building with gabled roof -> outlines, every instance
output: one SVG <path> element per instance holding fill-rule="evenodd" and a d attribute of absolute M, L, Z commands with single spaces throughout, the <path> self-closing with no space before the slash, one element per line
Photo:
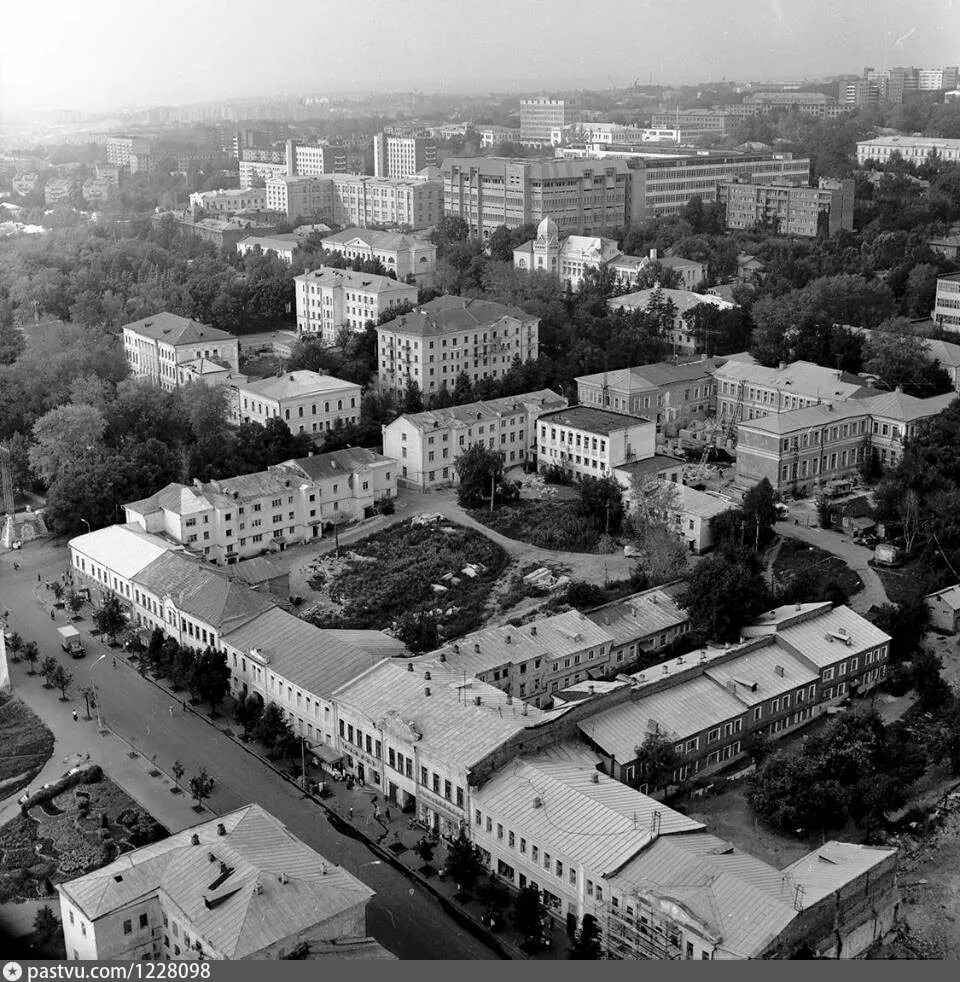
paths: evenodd
<path fill-rule="evenodd" d="M 579 289 L 588 270 L 599 270 L 621 255 L 616 240 L 598 236 L 569 235 L 561 241 L 556 223 L 546 216 L 539 224 L 536 237 L 513 248 L 513 263 L 515 268 L 530 272 L 541 271 L 557 276 L 563 285 L 575 291 Z"/>
<path fill-rule="evenodd" d="M 339 426 L 359 422 L 362 387 L 358 384 L 309 370 L 297 370 L 257 380 L 238 383 L 236 387 L 239 416 L 242 422 L 254 422 L 264 425 L 271 418 L 283 418 L 292 433 L 324 434 Z"/>
<path fill-rule="evenodd" d="M 411 234 L 352 227 L 324 237 L 322 241 L 323 248 L 329 252 L 335 252 L 352 261 L 364 261 L 377 260 L 402 283 L 411 275 L 418 284 L 431 281 L 436 271 L 437 247 L 432 242 Z"/>
<path fill-rule="evenodd" d="M 199 359 L 213 360 L 224 365 L 234 374 L 239 374 L 239 342 L 235 336 L 196 321 L 164 311 L 125 325 L 122 329 L 124 352 L 132 374 L 139 378 L 146 378 L 170 392 L 181 386 L 178 368 L 181 364 L 195 362 Z"/>
<path fill-rule="evenodd" d="M 960 584 L 955 584 L 925 596 L 924 601 L 929 613 L 931 626 L 939 630 L 953 634 L 957 633 L 960 622 Z"/>
<path fill-rule="evenodd" d="M 611 652 L 611 667 L 619 670 L 642 655 L 667 646 L 690 631 L 689 613 L 677 603 L 677 595 L 683 584 L 675 583 L 638 592 L 586 612 L 585 616 L 613 637 Z"/>
<path fill-rule="evenodd" d="M 497 449 L 503 454 L 505 466 L 510 467 L 523 463 L 536 453 L 536 422 L 543 413 L 566 406 L 567 400 L 548 388 L 513 396 L 430 410 L 413 414 L 404 414 L 382 428 L 384 454 L 398 463 L 402 481 L 424 489 L 458 482 L 455 461 L 460 454 L 476 443 Z"/>
<path fill-rule="evenodd" d="M 374 892 L 348 872 L 315 852 L 257 804 L 251 804 L 127 853 L 102 868 L 57 885 L 67 957 L 78 960 L 264 960 L 296 957 L 309 959 L 314 943 L 324 949 L 332 942 L 367 937 L 366 908 Z"/>

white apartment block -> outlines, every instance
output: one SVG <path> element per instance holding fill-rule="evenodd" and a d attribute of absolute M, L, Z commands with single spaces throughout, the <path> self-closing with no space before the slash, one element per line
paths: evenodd
<path fill-rule="evenodd" d="M 615 468 L 625 463 L 651 458 L 655 455 L 656 424 L 647 418 L 579 405 L 541 415 L 537 424 L 538 432 L 537 468 L 542 472 L 552 466 L 559 466 L 576 477 L 599 477 L 610 476 Z"/>
<path fill-rule="evenodd" d="M 238 162 L 240 189 L 250 189 L 260 182 L 265 182 L 271 179 L 285 177 L 288 173 L 286 164 L 269 161 L 247 160 L 242 160 Z"/>
<path fill-rule="evenodd" d="M 374 175 L 378 177 L 399 178 L 408 178 L 414 176 L 428 166 L 438 166 L 438 150 L 436 141 L 422 137 L 394 135 L 386 133 L 380 133 L 374 137 L 373 143 L 374 153 Z"/>
<path fill-rule="evenodd" d="M 870 159 L 880 164 L 886 164 L 894 154 L 898 154 L 904 161 L 922 165 L 934 152 L 941 162 L 954 163 L 960 162 L 960 139 L 951 139 L 935 137 L 903 136 L 885 136 L 858 142 L 856 147 L 857 165 L 863 167 Z"/>
<path fill-rule="evenodd" d="M 189 485 L 173 483 L 148 498 L 124 505 L 127 522 L 141 531 L 179 545 L 215 563 L 229 564 L 261 554 L 269 548 L 282 551 L 290 543 L 318 539 L 335 524 L 359 520 L 372 514 L 379 502 L 396 497 L 398 469 L 393 459 L 362 448 L 348 449 L 287 461 L 262 472 Z"/>
<path fill-rule="evenodd" d="M 418 287 L 400 282 L 390 277 L 330 267 L 321 267 L 295 277 L 297 328 L 300 333 L 320 336 L 325 344 L 334 345 L 341 329 L 346 328 L 356 333 L 362 332 L 369 321 L 376 324 L 381 314 L 406 302 L 415 305 L 418 297 Z"/>
<path fill-rule="evenodd" d="M 247 187 L 239 189 L 221 189 L 191 193 L 189 200 L 191 207 L 197 207 L 212 216 L 228 216 L 244 210 L 265 210 L 267 206 L 266 188 Z"/>
<path fill-rule="evenodd" d="M 329 218 L 333 208 L 333 187 L 331 181 L 318 177 L 303 176 L 291 177 L 284 172 L 268 177 L 265 182 L 265 189 L 268 210 L 284 213 L 288 218 L 293 219 L 299 216 L 308 217 L 319 215 Z"/>
<path fill-rule="evenodd" d="M 569 100 L 542 98 L 533 98 L 520 100 L 520 140 L 525 143 L 540 144 L 549 144 L 551 139 L 551 130 L 562 129 L 572 123 L 579 122 L 580 114 L 575 102 Z"/>
<path fill-rule="evenodd" d="M 149 154 L 151 145 L 149 139 L 134 137 L 108 137 L 105 142 L 107 162 L 112 165 L 130 167 L 131 157 L 143 154 Z"/>
<path fill-rule="evenodd" d="M 384 454 L 399 464 L 399 477 L 406 483 L 422 489 L 458 483 L 455 460 L 467 449 L 480 443 L 502 454 L 505 466 L 510 467 L 530 459 L 536 449 L 536 421 L 542 413 L 564 407 L 567 400 L 548 389 L 510 397 L 404 415 L 383 427 Z"/>
<path fill-rule="evenodd" d="M 299 370 L 276 377 L 271 377 L 252 382 L 245 382 L 237 384 L 239 416 L 242 422 L 254 422 L 264 425 L 271 417 L 283 419 L 293 433 L 323 434 L 342 424 L 358 423 L 362 389 L 360 385 L 308 370 Z"/>
<path fill-rule="evenodd" d="M 956 333 L 960 333 L 960 272 L 938 278 L 936 292 L 935 305 L 932 318 L 939 329 Z"/>
<path fill-rule="evenodd" d="M 235 375 L 239 370 L 239 341 L 234 335 L 167 312 L 162 312 L 123 326 L 124 351 L 132 374 L 136 377 L 149 379 L 170 392 L 181 385 L 178 366 L 202 359 L 212 360 L 225 364 Z"/>
<path fill-rule="evenodd" d="M 418 284 L 430 281 L 436 270 L 437 247 L 427 240 L 411 235 L 358 228 L 349 228 L 326 237 L 322 241 L 323 249 L 337 253 L 350 260 L 377 260 L 390 272 L 394 272 L 398 280 L 404 281 L 411 275 Z"/>
<path fill-rule="evenodd" d="M 425 395 L 432 395 L 446 387 L 452 391 L 459 373 L 465 372 L 474 383 L 483 378 L 502 378 L 517 357 L 522 362 L 537 358 L 539 349 L 539 319 L 516 308 L 493 302 L 444 295 L 377 327 L 378 341 L 380 388 L 401 396 L 408 380 L 416 381 Z"/>

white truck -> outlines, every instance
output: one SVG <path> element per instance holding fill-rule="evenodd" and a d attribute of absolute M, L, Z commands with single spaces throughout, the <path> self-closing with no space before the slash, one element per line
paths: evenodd
<path fill-rule="evenodd" d="M 58 629 L 58 632 L 61 638 L 61 648 L 75 658 L 83 657 L 85 653 L 84 647 L 78 630 L 72 626 L 65 626 Z"/>

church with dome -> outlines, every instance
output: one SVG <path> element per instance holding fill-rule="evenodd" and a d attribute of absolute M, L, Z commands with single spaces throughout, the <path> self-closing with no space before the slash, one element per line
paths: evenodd
<path fill-rule="evenodd" d="M 547 215 L 539 224 L 536 238 L 520 245 L 513 251 L 514 267 L 528 271 L 544 271 L 558 276 L 564 287 L 568 286 L 575 291 L 581 286 L 585 270 L 589 268 L 600 268 L 621 256 L 616 240 L 597 236 L 571 235 L 561 241 L 557 224 Z"/>

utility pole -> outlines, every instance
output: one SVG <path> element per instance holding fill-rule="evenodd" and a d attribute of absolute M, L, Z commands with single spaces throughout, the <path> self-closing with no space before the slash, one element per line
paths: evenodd
<path fill-rule="evenodd" d="M 491 471 L 490 507 L 490 511 L 492 514 L 494 510 L 495 498 L 496 476 L 495 471 Z"/>

